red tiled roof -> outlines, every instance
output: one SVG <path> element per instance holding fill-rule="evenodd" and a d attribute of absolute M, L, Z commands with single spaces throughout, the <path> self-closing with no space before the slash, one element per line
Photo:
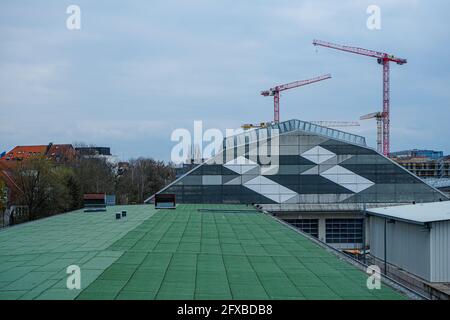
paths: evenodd
<path fill-rule="evenodd" d="M 71 159 L 75 157 L 76 156 L 76 152 L 72 145 L 70 144 L 52 144 L 46 154 L 47 157 L 52 159 L 54 160 L 58 160 L 55 158 L 62 158 L 62 157 Z"/>
<path fill-rule="evenodd" d="M 72 159 L 76 156 L 76 152 L 71 144 L 51 144 L 47 145 L 23 146 L 17 146 L 3 156 L 0 160 L 25 160 L 37 156 L 45 156 L 50 159 L 59 161 L 62 158 L 68 159 Z"/>
<path fill-rule="evenodd" d="M 7 154 L 0 159 L 5 160 L 11 160 L 24 159 L 28 159 L 35 156 L 42 156 L 46 154 L 47 149 L 47 145 L 37 145 L 35 146 L 17 146 L 12 150 L 6 153 Z"/>

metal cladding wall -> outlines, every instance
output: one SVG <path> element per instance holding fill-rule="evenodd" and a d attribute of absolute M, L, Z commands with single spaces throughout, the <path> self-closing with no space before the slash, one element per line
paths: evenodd
<path fill-rule="evenodd" d="M 387 223 L 386 226 L 386 252 L 387 262 L 403 269 L 427 281 L 431 281 L 430 252 L 430 230 L 424 226 L 400 221 L 395 221 L 395 223 Z M 384 237 L 385 219 L 380 217 L 370 216 L 370 251 L 372 256 L 384 261 Z"/>
<path fill-rule="evenodd" d="M 433 222 L 431 232 L 431 282 L 441 282 L 450 283 L 450 221 L 442 221 L 440 222 Z"/>
<path fill-rule="evenodd" d="M 396 220 L 395 223 L 388 223 L 386 228 L 387 232 L 387 262 L 403 269 L 429 282 L 437 282 L 450 283 L 450 221 L 431 222 L 431 229 L 423 225 L 415 224 Z M 371 254 L 377 258 L 384 261 L 384 227 L 385 219 L 380 217 L 370 216 L 370 244 Z"/>
<path fill-rule="evenodd" d="M 284 129 L 281 133 L 261 142 L 266 134 L 262 129 L 250 131 L 247 136 L 236 136 L 235 141 L 239 147 L 225 143 L 225 151 L 209 161 L 199 166 L 164 189 L 159 193 L 175 193 L 179 203 L 249 203 L 285 205 L 300 204 L 324 205 L 377 204 L 424 202 L 437 201 L 445 196 L 416 177 L 405 169 L 365 145 L 364 138 L 339 131 L 306 123 L 298 120 L 293 120 L 276 125 Z M 261 148 L 265 143 L 268 147 L 269 154 L 276 163 L 271 166 L 265 165 L 262 157 L 252 157 L 257 147 Z M 280 147 L 275 149 L 269 148 L 276 144 Z"/>

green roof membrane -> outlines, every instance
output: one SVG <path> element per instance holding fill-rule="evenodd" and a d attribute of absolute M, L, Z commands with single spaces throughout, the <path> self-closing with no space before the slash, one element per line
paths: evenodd
<path fill-rule="evenodd" d="M 384 285 L 381 290 L 370 290 L 366 288 L 367 275 L 315 244 L 305 237 L 279 223 L 271 217 L 254 211 L 248 212 L 249 207 L 232 205 L 178 205 L 177 210 L 161 210 L 111 246 L 109 250 L 126 252 L 116 261 L 95 281 L 78 296 L 79 299 L 96 299 L 100 297 L 122 299 L 400 299 L 404 297 Z M 108 281 L 114 281 L 118 286 L 108 286 Z M 215 209 L 212 211 L 198 211 L 206 208 Z"/>
<path fill-rule="evenodd" d="M 0 230 L 0 299 L 74 299 L 82 290 L 68 290 L 66 286 L 67 275 L 66 270 L 69 265 L 78 265 L 81 269 L 81 287 L 86 287 L 94 280 L 124 252 L 110 251 L 108 247 L 151 216 L 154 212 L 150 206 L 118 207 L 108 207 L 107 213 L 85 213 L 81 210 L 75 211 L 69 213 L 35 221 Z M 114 212 L 128 209 L 130 213 L 126 219 L 116 221 Z"/>
<path fill-rule="evenodd" d="M 249 299 L 403 299 L 401 295 L 383 284 L 381 290 L 369 290 L 366 286 L 367 275 L 269 216 L 259 213 L 244 205 L 178 205 L 176 210 L 156 210 L 149 206 L 129 206 L 124 209 L 128 211 L 127 219 L 116 221 L 113 213 L 125 208 L 117 207 L 109 208 L 107 213 L 84 213 L 79 211 L 11 228 L 0 233 L 0 299 Z M 77 263 L 81 268 L 82 290 L 70 290 L 66 288 L 66 266 Z M 197 209 L 214 209 L 206 212 Z"/>

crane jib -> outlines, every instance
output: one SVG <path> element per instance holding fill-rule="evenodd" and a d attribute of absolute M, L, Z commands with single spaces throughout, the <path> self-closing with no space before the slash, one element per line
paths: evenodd
<path fill-rule="evenodd" d="M 378 130 L 382 133 L 382 151 L 385 156 L 389 156 L 390 150 L 390 72 L 389 61 L 395 62 L 400 65 L 407 63 L 407 59 L 398 58 L 393 55 L 381 52 L 361 48 L 346 46 L 318 40 L 313 40 L 313 45 L 326 47 L 338 50 L 376 58 L 379 64 L 381 64 L 383 68 L 383 88 L 382 111 L 382 117 L 377 117 L 378 124 L 380 127 L 382 121 L 382 130 Z"/>

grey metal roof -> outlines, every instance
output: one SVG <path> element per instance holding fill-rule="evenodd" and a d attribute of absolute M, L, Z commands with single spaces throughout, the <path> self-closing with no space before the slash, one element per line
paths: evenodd
<path fill-rule="evenodd" d="M 274 123 L 265 128 L 260 128 L 244 131 L 244 132 L 224 139 L 224 149 L 228 146 L 234 147 L 235 146 L 241 145 L 272 136 L 272 130 L 277 129 L 279 134 L 281 134 L 298 130 L 308 133 L 346 142 L 363 146 L 366 146 L 366 142 L 364 137 L 338 130 L 308 122 L 294 119 L 278 123 Z"/>
<path fill-rule="evenodd" d="M 367 209 L 367 213 L 370 215 L 374 215 L 413 223 L 424 224 L 429 222 L 444 221 L 450 220 L 450 201 L 443 201 L 441 202 L 436 202 L 416 204 L 397 206 L 381 208 Z"/>
<path fill-rule="evenodd" d="M 424 181 L 431 186 L 437 188 L 443 188 L 450 187 L 450 178 L 423 178 Z"/>

